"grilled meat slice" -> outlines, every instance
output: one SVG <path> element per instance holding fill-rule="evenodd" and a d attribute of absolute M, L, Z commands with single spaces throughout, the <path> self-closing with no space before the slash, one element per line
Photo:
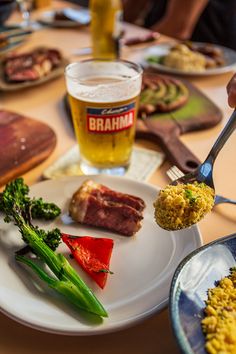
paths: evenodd
<path fill-rule="evenodd" d="M 58 50 L 53 49 L 49 49 L 41 48 L 43 49 L 38 49 L 31 52 L 18 55 L 14 54 L 7 57 L 4 62 L 4 73 L 7 81 L 12 82 L 34 81 L 46 75 L 60 64 L 61 59 L 61 55 Z"/>
<path fill-rule="evenodd" d="M 86 180 L 82 185 L 73 195 L 69 208 L 69 213 L 74 220 L 80 223 L 105 228 L 126 236 L 133 236 L 141 227 L 141 221 L 143 217 L 142 213 L 145 207 L 144 201 L 140 198 L 130 195 L 114 191 L 105 186 L 96 183 L 90 180 Z"/>

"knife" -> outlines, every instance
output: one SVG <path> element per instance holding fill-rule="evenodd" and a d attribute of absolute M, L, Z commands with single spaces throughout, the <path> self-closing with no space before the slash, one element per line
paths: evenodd
<path fill-rule="evenodd" d="M 32 34 L 32 31 L 30 30 L 24 30 L 26 31 L 18 30 L 11 30 L 7 31 L 4 31 L 0 33 L 0 40 L 3 39 L 7 39 L 15 37 L 27 35 Z"/>
<path fill-rule="evenodd" d="M 120 42 L 121 46 L 125 46 L 130 47 L 135 45 L 142 44 L 154 41 L 158 39 L 159 39 L 160 35 L 158 32 L 150 32 L 150 33 L 140 36 L 133 37 L 121 39 Z M 75 55 L 80 55 L 80 56 L 84 55 L 88 55 L 92 53 L 92 48 L 90 47 L 85 47 L 81 48 L 74 50 L 72 54 Z"/>
<path fill-rule="evenodd" d="M 7 46 L 11 44 L 16 44 L 21 43 L 24 39 L 24 37 L 32 33 L 31 31 L 18 31 L 20 32 L 10 33 L 6 35 L 5 32 L 1 34 L 0 35 L 0 46 L 1 50 L 5 48 Z"/>

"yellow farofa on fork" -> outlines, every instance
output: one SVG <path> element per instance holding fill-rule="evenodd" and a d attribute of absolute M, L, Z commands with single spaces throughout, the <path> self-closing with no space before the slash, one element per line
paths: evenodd
<path fill-rule="evenodd" d="M 169 230 L 176 230 L 188 227 L 196 223 L 204 217 L 212 208 L 214 204 L 214 190 L 210 187 L 203 183 L 194 182 L 194 183 L 172 185 L 168 185 L 167 187 L 160 191 L 156 201 L 154 203 L 155 213 L 154 213 L 157 224 L 163 228 Z"/>
<path fill-rule="evenodd" d="M 233 268 L 229 277 L 223 278 L 215 288 L 209 289 L 208 294 L 208 298 L 206 302 L 205 314 L 206 316 L 201 322 L 203 331 L 206 337 L 206 343 L 205 348 L 208 353 L 213 354 L 236 354 L 236 268 Z"/>

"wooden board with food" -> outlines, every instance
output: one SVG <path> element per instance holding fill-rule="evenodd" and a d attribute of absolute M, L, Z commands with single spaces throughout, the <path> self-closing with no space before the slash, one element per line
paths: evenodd
<path fill-rule="evenodd" d="M 140 138 L 150 140 L 158 144 L 163 150 L 170 162 L 185 173 L 193 171 L 198 165 L 200 161 L 183 143 L 179 138 L 180 135 L 193 131 L 207 129 L 214 126 L 220 122 L 222 118 L 222 112 L 214 103 L 192 84 L 186 80 L 174 79 L 172 77 L 160 75 L 152 72 L 146 72 L 144 75 L 144 89 L 141 93 L 140 102 L 141 102 L 139 116 L 144 119 L 137 119 L 136 138 Z"/>

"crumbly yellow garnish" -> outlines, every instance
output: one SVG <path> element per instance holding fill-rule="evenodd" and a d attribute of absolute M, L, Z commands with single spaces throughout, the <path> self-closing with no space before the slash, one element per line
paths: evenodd
<path fill-rule="evenodd" d="M 206 215 L 212 208 L 214 204 L 214 190 L 204 183 L 193 182 L 195 183 L 171 185 L 168 185 L 165 189 L 161 190 L 154 205 L 155 211 L 155 218 L 158 225 L 165 229 L 174 230 L 185 228 L 190 226 L 196 223 Z"/>
<path fill-rule="evenodd" d="M 206 302 L 205 314 L 206 316 L 201 322 L 203 331 L 206 337 L 206 343 L 205 347 L 207 352 L 211 354 L 236 354 L 236 267 L 231 272 L 230 276 L 223 278 L 215 288 L 209 289 L 208 294 L 208 298 Z"/>

